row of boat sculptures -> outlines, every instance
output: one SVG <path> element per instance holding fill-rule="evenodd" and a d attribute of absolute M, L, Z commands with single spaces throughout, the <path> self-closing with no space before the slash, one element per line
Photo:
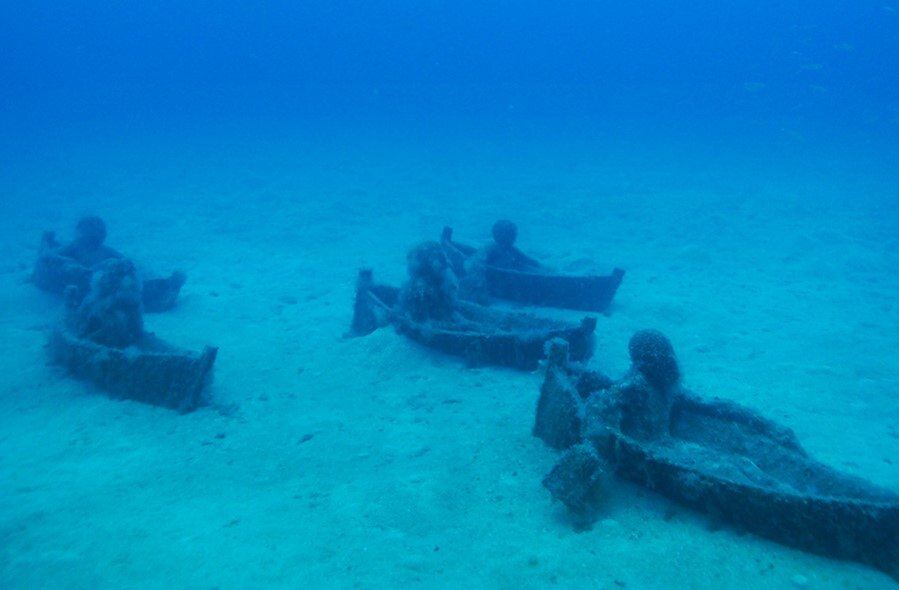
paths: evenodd
<path fill-rule="evenodd" d="M 370 270 L 360 272 L 352 330 L 357 336 L 393 322 L 412 337 L 440 349 L 466 356 L 472 364 L 501 364 L 526 369 L 535 368 L 543 353 L 543 343 L 555 335 L 568 338 L 575 358 L 586 359 L 592 354 L 595 319 L 588 318 L 576 327 L 527 315 L 497 312 L 484 305 L 490 297 L 502 297 L 527 303 L 573 307 L 577 309 L 603 310 L 609 305 L 624 275 L 621 269 L 606 277 L 565 276 L 552 273 L 514 246 L 518 228 L 504 220 L 494 226 L 494 244 L 482 252 L 453 240 L 451 230 L 445 229 L 440 242 L 425 244 L 412 253 L 417 266 L 406 290 L 374 284 Z M 76 377 L 90 381 L 112 395 L 176 409 L 186 413 L 205 403 L 217 351 L 214 346 L 191 352 L 174 346 L 144 329 L 143 313 L 167 311 L 174 307 L 187 276 L 178 271 L 165 278 L 144 276 L 130 259 L 106 245 L 107 229 L 103 220 L 92 215 L 78 221 L 73 240 L 63 245 L 52 231 L 43 233 L 31 280 L 39 289 L 65 297 L 65 320 L 53 329 L 48 345 L 51 359 Z M 395 307 L 402 301 L 410 315 L 396 313 Z M 471 259 L 485 264 L 468 264 Z"/>
<path fill-rule="evenodd" d="M 526 304 L 606 312 L 625 274 L 620 268 L 605 276 L 576 276 L 557 273 L 515 248 L 516 225 L 502 220 L 493 227 L 493 241 L 481 250 L 455 241 L 448 227 L 439 239 L 415 247 L 407 257 L 409 278 L 401 288 L 376 283 L 370 270 L 359 271 L 350 336 L 363 336 L 390 324 L 411 340 L 439 351 L 464 358 L 469 365 L 497 365 L 532 371 L 544 361 L 546 369 L 532 433 L 563 454 L 543 483 L 555 498 L 564 503 L 581 524 L 591 521 L 601 504 L 602 481 L 611 473 L 651 489 L 675 501 L 775 541 L 836 558 L 856 560 L 879 568 L 899 580 L 899 496 L 837 471 L 809 457 L 791 431 L 740 405 L 716 399 L 704 400 L 683 388 L 675 352 L 667 338 L 655 331 L 638 332 L 628 345 L 633 367 L 618 381 L 585 367 L 594 350 L 595 316 L 571 324 L 489 306 L 494 299 L 506 299 Z M 185 278 L 180 272 L 163 279 L 141 278 L 132 262 L 104 245 L 105 225 L 96 217 L 79 221 L 74 242 L 61 246 L 50 232 L 44 235 L 32 282 L 44 290 L 66 295 L 66 320 L 49 336 L 50 357 L 76 377 L 87 379 L 113 395 L 187 411 L 204 404 L 217 350 L 211 346 L 199 352 L 178 349 L 143 329 L 142 311 L 166 311 L 174 305 Z"/>
<path fill-rule="evenodd" d="M 620 268 L 605 276 L 586 277 L 557 274 L 514 248 L 515 225 L 503 220 L 494 226 L 494 241 L 481 251 L 454 241 L 451 229 L 445 229 L 440 241 L 422 243 L 408 254 L 408 281 L 400 288 L 375 283 L 370 269 L 359 272 L 351 335 L 364 335 L 389 324 L 416 343 L 463 358 L 470 365 L 499 365 L 532 371 L 543 360 L 546 366 L 532 433 L 563 454 L 542 484 L 570 510 L 578 527 L 590 523 L 602 506 L 603 483 L 609 473 L 636 483 L 721 521 L 784 544 L 831 557 L 858 561 L 876 567 L 899 580 L 899 495 L 835 470 L 809 456 L 792 431 L 747 408 L 722 399 L 705 400 L 684 388 L 674 348 L 664 335 L 652 329 L 636 333 L 628 344 L 633 367 L 617 381 L 585 366 L 592 354 L 596 318 L 587 316 L 575 325 L 544 319 L 531 314 L 501 311 L 483 306 L 495 297 L 523 303 L 592 311 L 606 311 L 625 275 Z"/>

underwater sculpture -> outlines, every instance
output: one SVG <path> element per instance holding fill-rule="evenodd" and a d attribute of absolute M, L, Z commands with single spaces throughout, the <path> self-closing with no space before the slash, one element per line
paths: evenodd
<path fill-rule="evenodd" d="M 611 303 L 625 275 L 625 270 L 616 268 L 608 276 L 586 276 L 558 274 L 514 247 L 518 229 L 512 221 L 500 220 L 493 225 L 493 242 L 482 250 L 454 241 L 452 228 L 445 227 L 441 237 L 441 242 L 455 272 L 460 279 L 460 292 L 462 298 L 484 303 L 490 297 L 539 306 L 555 307 L 586 311 L 605 311 Z"/>
<path fill-rule="evenodd" d="M 94 216 L 81 218 L 76 227 L 75 238 L 71 243 L 63 245 L 58 242 L 54 232 L 43 232 L 38 257 L 32 275 L 32 282 L 40 289 L 57 294 L 63 294 L 69 285 L 75 285 L 82 296 L 88 291 L 94 270 L 104 261 L 112 259 L 125 259 L 124 255 L 106 245 L 105 241 L 107 233 L 105 224 L 101 218 Z M 145 279 L 142 283 L 142 303 L 145 312 L 159 312 L 166 311 L 174 307 L 181 288 L 187 279 L 183 272 L 176 271 L 166 278 Z"/>
<path fill-rule="evenodd" d="M 592 354 L 596 318 L 586 317 L 577 325 L 538 318 L 530 314 L 502 312 L 456 298 L 456 279 L 442 246 L 435 242 L 426 242 L 413 249 L 408 256 L 409 279 L 401 289 L 375 284 L 371 270 L 360 271 L 358 280 L 350 335 L 362 336 L 387 325 L 394 325 L 399 333 L 428 347 L 465 359 L 469 366 L 498 365 L 527 370 L 534 370 L 543 357 L 545 342 L 558 337 L 569 343 L 572 358 L 586 361 Z"/>
<path fill-rule="evenodd" d="M 90 381 L 114 397 L 125 398 L 188 412 L 205 403 L 204 391 L 210 380 L 218 349 L 208 346 L 201 353 L 176 348 L 144 330 L 142 314 L 142 290 L 134 265 L 128 259 L 110 258 L 100 263 L 92 276 L 89 291 L 84 295 L 78 294 L 78 287 L 71 285 L 66 288 L 66 314 L 64 324 L 52 332 L 48 344 L 51 362 L 62 366 L 74 377 Z"/>
<path fill-rule="evenodd" d="M 669 340 L 657 331 L 638 332 L 630 341 L 631 370 L 616 383 L 569 360 L 565 341 L 549 342 L 549 361 L 537 409 L 534 433 L 552 447 L 567 450 L 543 484 L 579 518 L 590 519 L 605 471 L 649 488 L 673 500 L 771 540 L 823 555 L 867 563 L 899 579 L 899 495 L 838 471 L 809 457 L 791 430 L 737 404 L 717 399 L 703 400 L 681 386 L 676 356 Z"/>

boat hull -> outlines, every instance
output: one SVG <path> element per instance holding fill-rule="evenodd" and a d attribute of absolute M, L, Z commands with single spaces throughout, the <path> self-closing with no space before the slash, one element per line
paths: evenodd
<path fill-rule="evenodd" d="M 207 347 L 199 353 L 175 348 L 149 334 L 136 346 L 125 349 L 111 348 L 78 338 L 63 329 L 56 329 L 51 335 L 48 344 L 51 362 L 65 368 L 72 376 L 92 383 L 115 398 L 129 399 L 186 412 L 192 411 L 205 402 L 204 391 L 212 378 L 212 370 L 217 354 L 217 348 Z"/>
<path fill-rule="evenodd" d="M 546 342 L 556 338 L 561 338 L 569 343 L 573 361 L 587 361 L 593 354 L 593 335 L 596 323 L 595 318 L 584 318 L 580 325 L 568 327 L 554 326 L 538 326 L 530 330 L 473 330 L 427 323 L 416 323 L 406 319 L 397 320 L 397 328 L 400 333 L 421 344 L 444 353 L 463 358 L 468 366 L 475 367 L 489 365 L 503 366 L 528 371 L 536 369 L 545 355 Z"/>
<path fill-rule="evenodd" d="M 456 302 L 453 321 L 414 321 L 398 309 L 399 290 L 394 287 L 374 283 L 371 271 L 365 269 L 360 272 L 354 304 L 353 318 L 348 336 L 364 336 L 386 325 L 394 325 L 399 333 L 424 346 L 451 355 L 463 358 L 469 366 L 498 365 L 524 370 L 535 370 L 545 355 L 545 346 L 548 341 L 559 338 L 568 342 L 572 360 L 583 361 L 589 359 L 593 354 L 596 318 L 584 317 L 579 324 L 569 324 L 541 318 L 528 314 L 501 311 L 462 301 Z"/>
<path fill-rule="evenodd" d="M 534 272 L 500 268 L 483 264 L 477 257 L 477 249 L 469 245 L 454 241 L 452 228 L 444 227 L 441 242 L 455 272 L 464 283 L 468 274 L 470 262 L 475 261 L 472 282 L 469 287 L 476 298 L 481 296 L 481 290 L 485 289 L 489 297 L 530 305 L 583 311 L 604 312 L 609 308 L 626 272 L 616 267 L 611 274 L 604 276 L 569 275 L 550 272 L 545 269 Z"/>
<path fill-rule="evenodd" d="M 491 297 L 537 306 L 600 312 L 608 309 L 625 275 L 625 270 L 616 269 L 608 276 L 582 276 L 523 272 L 492 267 L 486 267 L 484 271 L 487 290 Z"/>
<path fill-rule="evenodd" d="M 592 418 L 589 401 L 585 428 L 586 436 L 619 476 L 744 530 L 786 545 L 834 558 L 858 561 L 881 569 L 894 577 L 899 576 L 899 496 L 860 479 L 840 472 L 808 456 L 791 431 L 738 404 L 717 400 L 705 401 L 691 395 L 679 397 L 672 411 L 670 435 L 657 441 L 639 440 L 607 427 Z"/>

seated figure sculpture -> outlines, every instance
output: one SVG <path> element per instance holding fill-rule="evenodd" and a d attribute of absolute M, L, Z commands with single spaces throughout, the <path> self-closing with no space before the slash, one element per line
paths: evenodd
<path fill-rule="evenodd" d="M 409 278 L 401 290 L 399 296 L 400 309 L 413 320 L 419 322 L 429 320 L 448 321 L 453 319 L 453 309 L 456 299 L 457 281 L 441 244 L 431 241 L 420 244 L 409 253 L 407 259 Z"/>
<path fill-rule="evenodd" d="M 82 297 L 77 293 L 77 287 L 71 285 L 66 291 L 67 313 L 67 327 L 75 336 L 104 346 L 123 348 L 136 344 L 144 334 L 142 312 L 141 285 L 134 266 L 129 260 L 113 258 L 102 262 L 92 278 L 91 287 L 88 293 Z"/>
<path fill-rule="evenodd" d="M 69 285 L 75 285 L 82 296 L 88 291 L 93 273 L 107 260 L 125 260 L 124 255 L 105 244 L 107 234 L 106 225 L 100 217 L 88 216 L 81 219 L 76 226 L 75 237 L 69 244 L 61 245 L 53 232 L 45 232 L 42 238 L 40 253 L 32 275 L 32 280 L 36 286 L 46 291 L 59 294 L 64 293 Z M 175 271 L 169 277 L 145 279 L 142 282 L 142 298 L 145 311 L 152 312 L 166 311 L 174 306 L 181 288 L 186 281 L 186 276 L 183 272 Z"/>
<path fill-rule="evenodd" d="M 542 265 L 536 260 L 528 256 L 514 246 L 517 239 L 517 225 L 510 220 L 499 220 L 493 225 L 492 230 L 493 243 L 486 247 L 484 254 L 484 262 L 489 266 L 511 270 L 533 271 L 541 269 Z"/>
<path fill-rule="evenodd" d="M 673 347 L 667 337 L 657 330 L 643 330 L 634 334 L 629 343 L 629 353 L 632 364 L 631 370 L 597 400 L 596 415 L 602 417 L 604 422 L 637 439 L 652 440 L 668 435 L 672 403 L 677 393 L 680 380 L 680 373 Z"/>
<path fill-rule="evenodd" d="M 57 253 L 61 256 L 73 259 L 83 266 L 92 268 L 109 259 L 123 259 L 123 255 L 105 244 L 107 233 L 106 225 L 100 217 L 94 216 L 87 216 L 79 220 L 76 226 L 75 237 L 71 243 L 60 248 Z"/>
<path fill-rule="evenodd" d="M 452 241 L 451 230 L 444 229 L 442 244 L 456 274 L 460 279 L 460 298 L 486 305 L 489 301 L 486 272 L 488 267 L 506 270 L 529 272 L 535 272 L 547 270 L 544 266 L 515 247 L 517 236 L 517 225 L 508 220 L 499 220 L 492 227 L 493 242 L 479 250 L 469 249 Z"/>

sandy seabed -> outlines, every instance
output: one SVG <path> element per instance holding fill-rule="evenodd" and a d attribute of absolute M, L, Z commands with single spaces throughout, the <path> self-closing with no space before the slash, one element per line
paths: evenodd
<path fill-rule="evenodd" d="M 406 249 L 451 223 L 459 239 L 481 244 L 496 217 L 516 219 L 523 249 L 564 271 L 607 270 L 616 264 L 629 270 L 610 317 L 600 317 L 594 366 L 617 376 L 627 368 L 626 343 L 633 330 L 653 326 L 669 334 L 679 354 L 689 388 L 746 404 L 793 428 L 812 455 L 847 472 L 899 490 L 899 237 L 895 179 L 849 172 L 826 161 L 797 171 L 754 165 L 737 155 L 700 164 L 675 150 L 650 156 L 535 145 L 506 149 L 488 145 L 282 143 L 270 147 L 214 141 L 173 149 L 163 143 L 56 148 L 3 170 L 0 267 L 0 588 L 375 588 L 414 587 L 699 589 L 746 588 L 874 589 L 896 587 L 888 577 L 863 565 L 832 561 L 721 527 L 639 488 L 617 483 L 610 489 L 601 519 L 591 531 L 577 532 L 539 483 L 557 455 L 529 435 L 541 374 L 471 368 L 413 345 L 386 329 L 362 339 L 341 339 L 349 324 L 356 268 L 368 264 L 384 282 L 402 281 Z M 53 228 L 66 237 L 78 215 L 102 214 L 110 227 L 110 243 L 159 274 L 180 267 L 190 276 L 177 310 L 147 317 L 148 328 L 179 346 L 219 345 L 212 406 L 187 415 L 105 396 L 46 365 L 43 344 L 62 304 L 26 282 L 41 230 Z M 578 313 L 548 310 L 548 316 L 577 319 Z"/>

